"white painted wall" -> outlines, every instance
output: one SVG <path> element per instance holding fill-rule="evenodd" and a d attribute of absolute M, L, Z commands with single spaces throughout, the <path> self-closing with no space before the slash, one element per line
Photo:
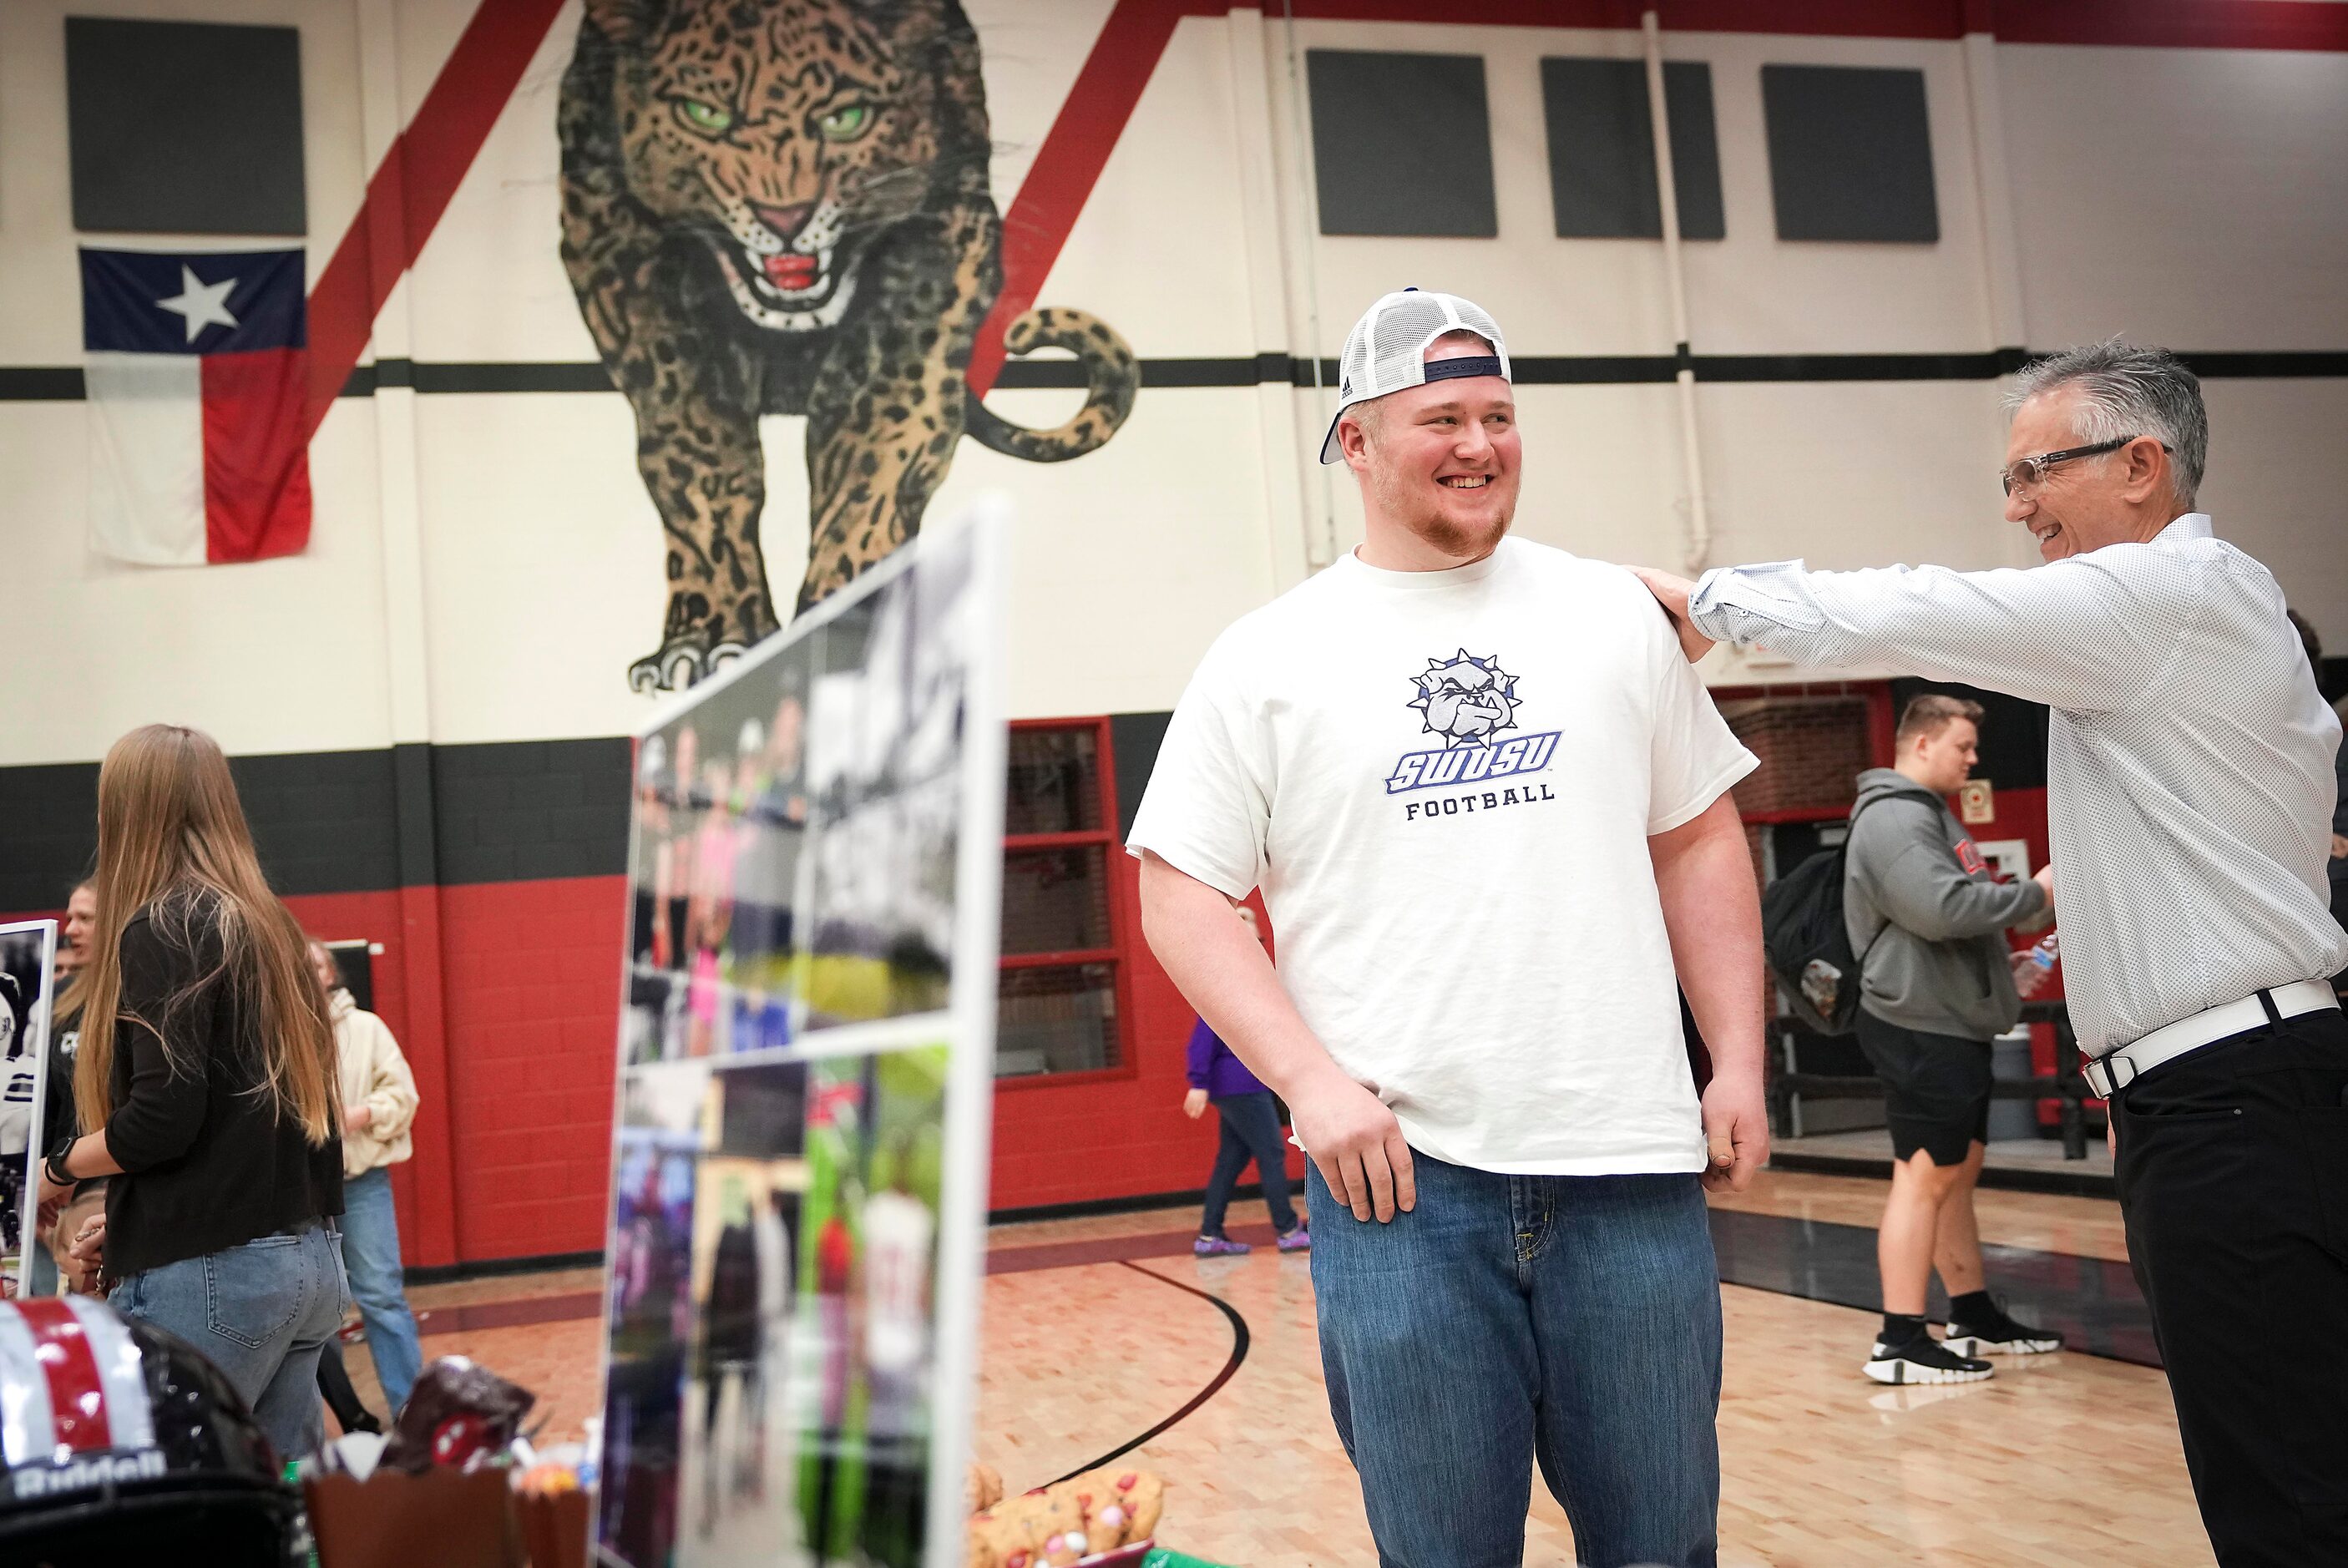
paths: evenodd
<path fill-rule="evenodd" d="M 1669 57 L 1712 63 L 1728 238 L 1688 247 L 1692 338 L 1699 354 L 1979 353 L 2003 345 L 1991 280 L 2003 259 L 2031 347 L 2119 332 L 2199 351 L 2348 346 L 2348 56 L 1689 34 L 1667 39 Z M 84 412 L 78 404 L 0 402 L 0 542 L 13 586 L 12 681 L 0 682 L 0 765 L 92 758 L 129 725 L 165 716 L 207 726 L 237 752 L 616 734 L 640 721 L 624 670 L 656 640 L 664 593 L 657 521 L 634 472 L 632 417 L 617 394 L 502 394 L 342 400 L 312 449 L 318 519 L 308 555 L 251 566 L 156 571 L 108 564 L 86 548 Z M 1038 297 L 1100 315 L 1148 358 L 1334 353 L 1360 306 L 1401 282 L 1457 289 L 1494 309 L 1519 356 L 1665 354 L 1671 342 L 1659 243 L 1553 237 L 1537 71 L 1542 54 L 1636 56 L 1630 32 L 1299 22 L 1297 45 L 1483 53 L 1494 123 L 1498 240 L 1371 240 L 1313 235 L 1280 19 L 1185 19 Z M 1013 711 L 1036 717 L 1167 707 L 1217 631 L 1360 536 L 1351 477 L 1313 464 L 1327 399 L 1276 387 L 1149 390 L 1107 449 L 1064 466 L 1025 465 L 965 442 L 934 510 L 1000 488 L 1017 503 Z M 1930 560 L 1982 567 L 2030 560 L 1993 488 L 2003 428 L 1992 383 L 1707 385 L 1697 405 L 1719 561 L 1802 557 L 1828 567 Z M 357 208 L 370 162 L 361 128 L 374 92 L 412 115 L 471 11 L 470 0 L 14 0 L 0 8 L 0 365 L 77 364 L 78 294 L 65 179 L 62 19 L 67 11 L 286 22 L 303 28 L 313 280 Z M 428 362 L 586 361 L 594 354 L 557 258 L 555 102 L 577 18 L 560 17 L 380 328 L 385 350 Z M 1914 66 L 1926 71 L 1942 238 L 1933 246 L 1784 244 L 1774 237 L 1757 71 L 1773 61 Z M 2348 381 L 2211 382 L 2215 437 L 2206 500 L 2223 531 L 2270 562 L 2330 638 L 2348 648 L 2348 553 L 2336 545 Z M 1686 528 L 1679 434 L 1669 387 L 1524 387 L 1525 535 L 1607 560 L 1676 562 Z M 1108 0 L 981 0 L 999 204 L 1008 210 L 1109 7 Z M 769 570 L 786 599 L 806 548 L 801 420 L 767 421 Z M 989 404 L 1020 422 L 1055 422 L 1074 394 L 1010 390 Z M 361 67 L 364 30 L 396 40 L 391 70 Z M 2003 137 L 2007 177 L 1985 177 L 1977 148 Z"/>

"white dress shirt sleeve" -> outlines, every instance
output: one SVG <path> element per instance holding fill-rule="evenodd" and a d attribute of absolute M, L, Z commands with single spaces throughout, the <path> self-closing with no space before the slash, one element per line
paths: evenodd
<path fill-rule="evenodd" d="M 1752 645 L 1815 667 L 1879 665 L 1933 679 L 1962 682 L 2079 713 L 2123 709 L 2156 685 L 2183 642 L 2198 609 L 2197 573 L 2189 562 L 2137 546 L 2117 546 L 2033 569 L 1961 573 L 1939 567 L 1812 573 L 1797 561 L 1706 572 L 1691 598 L 1691 618 L 1709 638 Z"/>

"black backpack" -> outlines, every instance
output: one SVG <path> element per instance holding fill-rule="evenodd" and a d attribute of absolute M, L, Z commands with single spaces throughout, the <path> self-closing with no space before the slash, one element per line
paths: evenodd
<path fill-rule="evenodd" d="M 1842 845 L 1818 851 L 1769 885 L 1760 897 L 1764 952 L 1767 965 L 1794 1013 L 1813 1030 L 1828 1037 L 1850 1033 L 1859 1004 L 1862 954 L 1853 953 L 1844 916 L 1849 832 Z M 1864 805 L 1848 819 L 1853 830 Z"/>

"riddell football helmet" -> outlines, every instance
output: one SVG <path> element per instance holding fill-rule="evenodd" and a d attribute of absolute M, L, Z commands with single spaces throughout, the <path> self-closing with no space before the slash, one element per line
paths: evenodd
<path fill-rule="evenodd" d="M 289 1568 L 302 1542 L 296 1493 L 285 1483 L 270 1444 L 240 1396 L 209 1360 L 170 1334 L 124 1317 L 95 1298 L 69 1296 L 0 1301 L 0 1562 L 69 1565 L 157 1561 L 160 1547 L 173 1560 L 231 1568 Z"/>

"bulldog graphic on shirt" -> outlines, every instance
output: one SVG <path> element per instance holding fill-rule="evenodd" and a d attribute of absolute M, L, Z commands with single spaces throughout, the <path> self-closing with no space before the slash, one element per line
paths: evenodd
<path fill-rule="evenodd" d="M 1451 657 L 1430 657 L 1424 671 L 1411 677 L 1416 695 L 1406 705 L 1422 715 L 1422 731 L 1444 738 L 1443 748 L 1404 754 L 1385 783 L 1388 794 L 1452 784 L 1476 783 L 1540 770 L 1555 751 L 1558 731 L 1498 739 L 1501 732 L 1516 729 L 1517 678 L 1502 669 L 1498 655 L 1475 656 L 1462 647 Z"/>

